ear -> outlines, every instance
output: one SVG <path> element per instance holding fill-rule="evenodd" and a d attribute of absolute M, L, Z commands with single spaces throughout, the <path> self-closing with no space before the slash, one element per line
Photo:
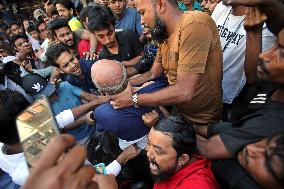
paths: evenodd
<path fill-rule="evenodd" d="M 167 2 L 164 0 L 156 0 L 156 11 L 161 14 L 165 12 L 167 7 Z"/>
<path fill-rule="evenodd" d="M 72 7 L 70 10 L 70 14 L 73 16 L 74 15 L 74 11 Z"/>
<path fill-rule="evenodd" d="M 178 159 L 178 167 L 180 168 L 187 164 L 189 162 L 189 158 L 190 159 L 188 154 L 182 154 Z"/>

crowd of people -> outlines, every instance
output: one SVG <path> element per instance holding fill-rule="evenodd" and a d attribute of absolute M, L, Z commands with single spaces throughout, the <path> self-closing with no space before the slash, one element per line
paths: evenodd
<path fill-rule="evenodd" d="M 0 2 L 0 184 L 0 188 L 7 189 L 21 188 L 28 189 L 94 188 L 105 189 L 176 189 L 221 189 L 225 188 L 240 189 L 284 189 L 284 0 L 95 0 L 91 2 L 75 0 L 47 0 L 42 9 L 36 9 L 33 13 L 33 18 L 17 18 Z M 19 114 L 41 96 L 47 97 L 59 129 L 62 134 L 52 139 L 46 148 L 42 151 L 39 160 L 33 168 L 27 163 L 19 137 L 15 120 Z M 101 175 L 94 167 L 100 163 L 106 164 L 105 169 Z"/>

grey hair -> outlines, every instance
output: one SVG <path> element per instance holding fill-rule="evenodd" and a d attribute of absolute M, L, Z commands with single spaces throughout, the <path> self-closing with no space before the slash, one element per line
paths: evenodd
<path fill-rule="evenodd" d="M 114 60 L 116 62 L 121 66 L 122 70 L 122 74 L 121 83 L 112 85 L 108 86 L 110 85 L 102 84 L 102 85 L 98 83 L 95 79 L 96 78 L 93 78 L 93 82 L 97 88 L 99 92 L 100 92 L 107 95 L 114 95 L 119 93 L 125 90 L 127 86 L 128 82 L 127 70 L 126 69 L 123 64 L 119 62 Z"/>

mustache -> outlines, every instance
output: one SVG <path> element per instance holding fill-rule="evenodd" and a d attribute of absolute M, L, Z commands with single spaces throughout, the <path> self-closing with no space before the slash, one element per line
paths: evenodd
<path fill-rule="evenodd" d="M 270 72 L 267 67 L 265 62 L 259 59 L 257 63 L 257 64 L 260 68 L 265 74 L 270 75 Z"/>

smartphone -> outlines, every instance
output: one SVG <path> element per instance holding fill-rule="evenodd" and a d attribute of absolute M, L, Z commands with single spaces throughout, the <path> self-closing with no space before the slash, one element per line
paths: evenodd
<path fill-rule="evenodd" d="M 104 174 L 105 175 L 106 174 L 106 170 L 105 165 L 104 163 L 100 163 L 94 166 L 94 167 L 97 173 L 100 174 Z"/>
<path fill-rule="evenodd" d="M 32 168 L 39 158 L 41 152 L 48 144 L 51 139 L 56 136 L 60 134 L 57 124 L 55 120 L 49 103 L 46 97 L 42 96 L 34 102 L 25 110 L 17 117 L 16 122 L 18 132 L 20 140 L 29 168 Z"/>

